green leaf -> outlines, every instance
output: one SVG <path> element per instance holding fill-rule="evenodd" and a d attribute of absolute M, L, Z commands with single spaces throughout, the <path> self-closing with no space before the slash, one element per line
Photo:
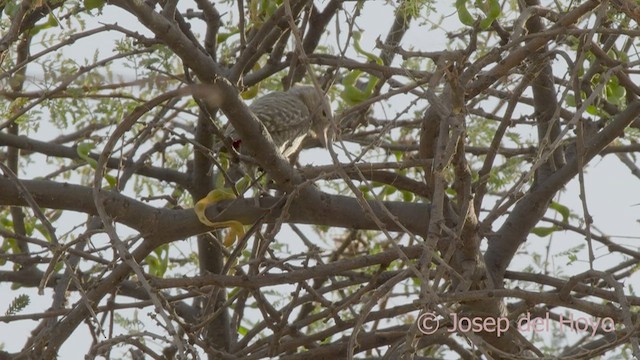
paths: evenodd
<path fill-rule="evenodd" d="M 149 255 L 145 258 L 145 261 L 149 267 L 149 273 L 154 276 L 163 277 L 166 272 L 168 268 L 168 262 L 169 258 L 168 249 L 168 244 L 165 244 L 155 249 L 154 249 L 153 253 Z"/>
<path fill-rule="evenodd" d="M 10 287 L 11 290 L 17 290 L 21 288 L 23 286 L 19 283 L 12 283 Z"/>
<path fill-rule="evenodd" d="M 84 0 L 83 3 L 84 3 L 84 7 L 88 10 L 95 9 L 101 9 L 105 4 L 105 0 Z"/>
<path fill-rule="evenodd" d="M 18 296 L 13 300 L 9 306 L 9 307 L 5 313 L 6 316 L 14 315 L 18 313 L 28 306 L 30 302 L 30 299 L 28 295 L 24 294 Z"/>
<path fill-rule="evenodd" d="M 569 218 L 571 214 L 571 212 L 569 208 L 568 207 L 556 202 L 552 202 L 549 207 L 550 208 L 556 211 L 561 214 L 563 219 L 562 220 L 563 223 L 568 223 Z"/>
<path fill-rule="evenodd" d="M 548 208 L 558 212 L 562 217 L 562 223 L 568 224 L 571 213 L 570 209 L 566 206 L 556 202 L 551 202 Z M 536 227 L 532 229 L 531 233 L 532 233 L 540 237 L 544 237 L 548 236 L 554 232 L 563 229 L 560 227 L 555 225 L 550 227 Z"/>
<path fill-rule="evenodd" d="M 350 72 L 343 78 L 342 83 L 344 89 L 341 93 L 341 97 L 348 105 L 352 106 L 362 102 L 371 96 L 379 80 L 378 78 L 368 74 L 366 75 L 369 79 L 366 81 L 367 87 L 363 90 L 361 90 L 357 87 L 359 78 L 365 74 L 363 71 L 358 70 L 354 70 Z M 371 62 L 381 65 L 383 64 L 382 59 L 374 54 L 366 51 L 360 46 L 361 33 L 356 31 L 352 34 L 355 52 L 364 56 Z"/>
<path fill-rule="evenodd" d="M 486 30 L 490 28 L 492 23 L 493 23 L 494 19 L 486 18 L 485 18 L 480 21 L 480 27 L 482 30 Z"/>
<path fill-rule="evenodd" d="M 362 34 L 358 31 L 354 31 L 352 35 L 352 36 L 354 40 L 354 48 L 356 52 L 367 57 L 368 60 L 374 62 L 379 65 L 383 65 L 383 62 L 381 58 L 372 53 L 366 51 L 361 48 L 360 42 Z"/>
<path fill-rule="evenodd" d="M 97 169 L 97 161 L 89 156 L 91 151 L 95 148 L 95 144 L 90 142 L 85 142 L 77 145 L 76 150 L 77 153 L 80 158 L 88 163 L 93 169 Z M 117 184 L 117 179 L 109 174 L 104 174 L 104 178 L 109 185 L 110 189 L 116 188 Z"/>
<path fill-rule="evenodd" d="M 358 78 L 362 75 L 362 71 L 354 70 L 345 76 L 342 81 L 344 88 L 340 95 L 343 100 L 349 105 L 352 106 L 362 102 L 368 98 L 365 93 L 356 87 Z"/>
<path fill-rule="evenodd" d="M 455 4 L 456 9 L 458 13 L 459 20 L 465 25 L 469 26 L 473 26 L 475 21 L 475 19 L 468 10 L 467 7 L 467 1 L 465 0 L 457 0 Z"/>
<path fill-rule="evenodd" d="M 45 23 L 33 26 L 29 31 L 29 35 L 33 36 L 40 32 L 40 31 L 58 26 L 58 22 L 56 18 L 52 15 L 54 14 L 49 14 L 47 21 Z"/>
<path fill-rule="evenodd" d="M 592 115 L 598 115 L 599 113 L 599 111 L 597 107 L 593 105 L 588 105 L 586 109 L 586 112 Z"/>
<path fill-rule="evenodd" d="M 232 30 L 234 31 L 226 32 L 221 32 L 217 34 L 216 40 L 218 44 L 223 43 L 230 37 L 239 33 L 239 30 L 237 29 Z"/>
<path fill-rule="evenodd" d="M 77 145 L 76 151 L 78 155 L 81 159 L 85 161 L 93 168 L 97 168 L 97 161 L 90 157 L 89 155 L 91 151 L 95 148 L 95 143 L 85 142 Z"/>
<path fill-rule="evenodd" d="M 607 100 L 614 104 L 618 105 L 622 105 L 626 98 L 626 89 L 622 86 L 620 86 L 619 82 L 617 77 L 614 76 L 609 79 L 605 88 L 605 95 Z"/>
<path fill-rule="evenodd" d="M 393 187 L 394 186 L 385 185 L 384 187 L 383 194 L 386 195 L 391 195 L 397 192 L 397 188 Z"/>
<path fill-rule="evenodd" d="M 54 267 L 54 271 L 55 273 L 59 273 L 64 267 L 64 263 L 61 261 L 58 261 Z"/>
<path fill-rule="evenodd" d="M 412 192 L 408 191 L 401 191 L 402 195 L 403 201 L 408 202 L 413 202 L 415 198 L 415 196 Z"/>
<path fill-rule="evenodd" d="M 22 252 L 20 249 L 20 248 L 16 239 L 12 238 L 8 238 L 7 237 L 6 242 L 3 246 L 3 251 L 5 248 L 5 244 L 9 250 L 10 248 L 12 252 L 14 254 L 21 254 Z"/>
<path fill-rule="evenodd" d="M 110 189 L 112 189 L 116 188 L 117 184 L 117 179 L 114 177 L 108 174 L 104 174 L 104 177 L 107 182 L 109 185 Z"/>
<path fill-rule="evenodd" d="M 494 20 L 498 18 L 501 14 L 501 9 L 500 4 L 498 0 L 490 0 L 488 1 L 489 5 L 489 9 L 486 13 L 488 17 Z"/>
<path fill-rule="evenodd" d="M 43 237 L 45 237 L 48 242 L 52 242 L 50 241 L 52 240 L 49 232 L 44 225 L 38 223 L 34 225 L 34 229 L 40 233 Z"/>
<path fill-rule="evenodd" d="M 6 4 L 4 8 L 4 12 L 9 18 L 13 18 L 20 6 L 16 1 L 11 1 L 7 3 Z"/>
<path fill-rule="evenodd" d="M 491 25 L 501 14 L 501 9 L 500 4 L 498 0 L 489 0 L 483 4 L 483 10 L 487 16 L 487 17 L 480 22 L 480 26 L 483 30 L 487 30 Z"/>
<path fill-rule="evenodd" d="M 560 229 L 558 227 L 554 226 L 551 227 L 536 227 L 532 229 L 531 233 L 532 233 L 540 237 L 545 237 Z"/>
<path fill-rule="evenodd" d="M 249 333 L 249 329 L 243 326 L 239 326 L 238 329 L 238 334 L 244 336 L 248 334 Z"/>

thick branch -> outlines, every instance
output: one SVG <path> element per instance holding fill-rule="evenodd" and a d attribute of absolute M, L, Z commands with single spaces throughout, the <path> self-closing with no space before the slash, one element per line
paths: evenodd
<path fill-rule="evenodd" d="M 104 205 L 108 213 L 120 223 L 131 227 L 146 237 L 157 237 L 165 242 L 180 239 L 206 231 L 206 227 L 199 223 L 192 210 L 174 210 L 163 208 L 156 208 L 115 192 L 103 191 L 105 195 Z M 96 215 L 95 205 L 92 196 L 91 188 L 83 186 L 43 180 L 21 180 L 22 184 L 33 197 L 38 205 L 44 208 L 61 209 Z M 6 178 L 0 178 L 0 205 L 13 205 L 20 206 L 26 204 L 15 184 Z"/>
<path fill-rule="evenodd" d="M 258 199 L 240 199 L 217 203 L 207 208 L 206 215 L 213 221 L 237 220 L 246 225 L 253 224 L 263 217 L 266 222 L 274 222 L 281 216 L 287 217 L 285 222 L 322 225 L 370 230 L 380 230 L 376 223 L 364 213 L 356 199 L 344 196 L 321 193 L 323 206 L 316 206 L 303 197 L 295 197 L 286 207 L 286 215 L 283 206 L 286 199 L 282 197 L 265 197 Z M 105 191 L 105 208 L 116 221 L 135 229 L 147 238 L 154 238 L 157 247 L 161 243 L 182 239 L 211 230 L 199 222 L 192 209 L 182 210 L 175 210 L 164 208 L 156 208 L 115 192 Z M 95 208 L 91 194 L 91 189 L 83 186 L 39 180 L 21 180 L 40 207 L 69 210 L 95 215 Z M 380 202 L 370 201 L 369 205 L 388 231 L 401 231 L 396 221 L 415 233 L 420 234 L 425 232 L 430 205 L 422 203 L 392 202 Z M 15 184 L 6 178 L 0 178 L 0 205 L 25 205 Z M 389 218 L 382 210 L 383 205 L 395 218 Z"/>
<path fill-rule="evenodd" d="M 286 222 L 321 225 L 358 229 L 381 230 L 372 219 L 367 216 L 356 199 L 344 196 L 321 193 L 322 205 L 312 203 L 302 196 L 298 196 L 285 206 L 285 197 L 265 197 L 258 199 L 240 199 L 229 202 L 222 202 L 209 206 L 206 211 L 207 217 L 213 221 L 223 221 L 227 219 L 234 219 L 246 224 L 251 224 L 263 217 L 268 224 L 274 222 L 280 217 L 284 217 Z M 392 202 L 385 202 L 367 201 L 387 231 L 402 231 L 398 223 L 402 224 L 407 229 L 416 234 L 425 234 L 428 221 L 430 205 L 422 203 Z M 388 217 L 383 210 L 383 205 L 395 218 Z"/>
<path fill-rule="evenodd" d="M 577 175 L 579 170 L 578 159 L 574 157 L 569 159 L 565 165 L 538 185 L 534 190 L 522 198 L 515 206 L 503 225 L 489 241 L 489 246 L 485 255 L 485 260 L 488 270 L 492 276 L 496 286 L 501 286 L 504 272 L 520 246 L 526 239 L 531 230 L 546 211 L 548 203 L 558 191 Z M 623 134 L 625 128 L 636 119 L 640 111 L 640 101 L 633 102 L 608 125 L 589 141 L 585 144 L 584 165 L 592 159 L 610 143 Z"/>

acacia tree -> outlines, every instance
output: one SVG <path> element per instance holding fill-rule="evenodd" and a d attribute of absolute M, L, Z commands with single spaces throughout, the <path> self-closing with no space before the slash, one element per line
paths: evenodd
<path fill-rule="evenodd" d="M 147 358 L 306 358 L 508 358 L 550 355 L 589 359 L 606 353 L 639 356 L 634 305 L 640 304 L 631 287 L 640 252 L 618 239 L 599 233 L 589 211 L 584 170 L 595 157 L 615 154 L 621 167 L 639 176 L 636 160 L 640 105 L 634 45 L 640 7 L 629 1 L 540 2 L 455 1 L 456 17 L 441 21 L 453 8 L 425 0 L 380 3 L 339 0 L 226 1 L 10 0 L 2 2 L 2 121 L 0 125 L 1 282 L 11 302 L 1 320 L 11 325 L 26 320 L 36 325 L 20 346 L 6 346 L 0 358 L 53 358 L 82 331 L 92 337 L 87 356 Z M 281 156 L 247 106 L 253 97 L 304 83 L 326 91 L 331 101 L 333 142 L 318 152 L 328 165 L 311 165 Z M 210 204 L 204 213 L 211 222 L 240 221 L 247 232 L 231 246 L 221 244 L 227 230 L 213 229 L 199 222 L 192 205 L 212 189 L 232 186 L 236 198 Z M 566 256 L 587 264 L 580 273 L 549 267 L 549 243 L 573 234 L 574 248 Z M 229 121 L 255 156 L 251 160 L 225 148 L 222 134 Z M 602 323 L 580 324 L 578 337 L 560 329 L 564 316 L 578 312 Z M 557 199 L 560 191 L 576 178 L 582 205 L 572 209 Z M 226 171 L 239 160 L 257 168 L 234 185 Z M 447 43 L 434 50 L 428 34 L 445 29 Z M 547 321 L 546 332 L 525 330 L 537 320 Z M 598 251 L 615 254 L 616 263 L 600 260 Z M 462 316 L 483 326 L 463 330 Z M 318 140 L 309 136 L 305 148 L 319 148 Z M 38 312 L 26 307 L 30 301 L 42 305 Z M 423 41 L 407 41 L 412 30 Z M 490 324 L 508 320 L 509 329 Z M 525 247 L 530 254 L 515 254 Z"/>

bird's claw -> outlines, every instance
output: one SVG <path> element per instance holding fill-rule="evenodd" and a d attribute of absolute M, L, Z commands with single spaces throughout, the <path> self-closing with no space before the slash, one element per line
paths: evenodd
<path fill-rule="evenodd" d="M 238 221 L 233 220 L 218 222 L 212 222 L 206 217 L 205 212 L 208 206 L 220 201 L 236 199 L 236 195 L 229 189 L 216 189 L 211 191 L 203 198 L 196 203 L 194 207 L 194 210 L 200 222 L 212 228 L 229 228 L 228 232 L 224 239 L 224 245 L 228 247 L 232 246 L 237 241 L 244 236 L 245 232 L 243 224 Z"/>

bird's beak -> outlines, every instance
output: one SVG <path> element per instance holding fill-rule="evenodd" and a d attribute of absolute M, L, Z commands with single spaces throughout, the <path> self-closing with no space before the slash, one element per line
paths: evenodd
<path fill-rule="evenodd" d="M 316 132 L 317 134 L 318 139 L 323 147 L 326 148 L 328 147 L 329 137 L 329 126 L 325 126 L 327 127 L 323 127 Z"/>

